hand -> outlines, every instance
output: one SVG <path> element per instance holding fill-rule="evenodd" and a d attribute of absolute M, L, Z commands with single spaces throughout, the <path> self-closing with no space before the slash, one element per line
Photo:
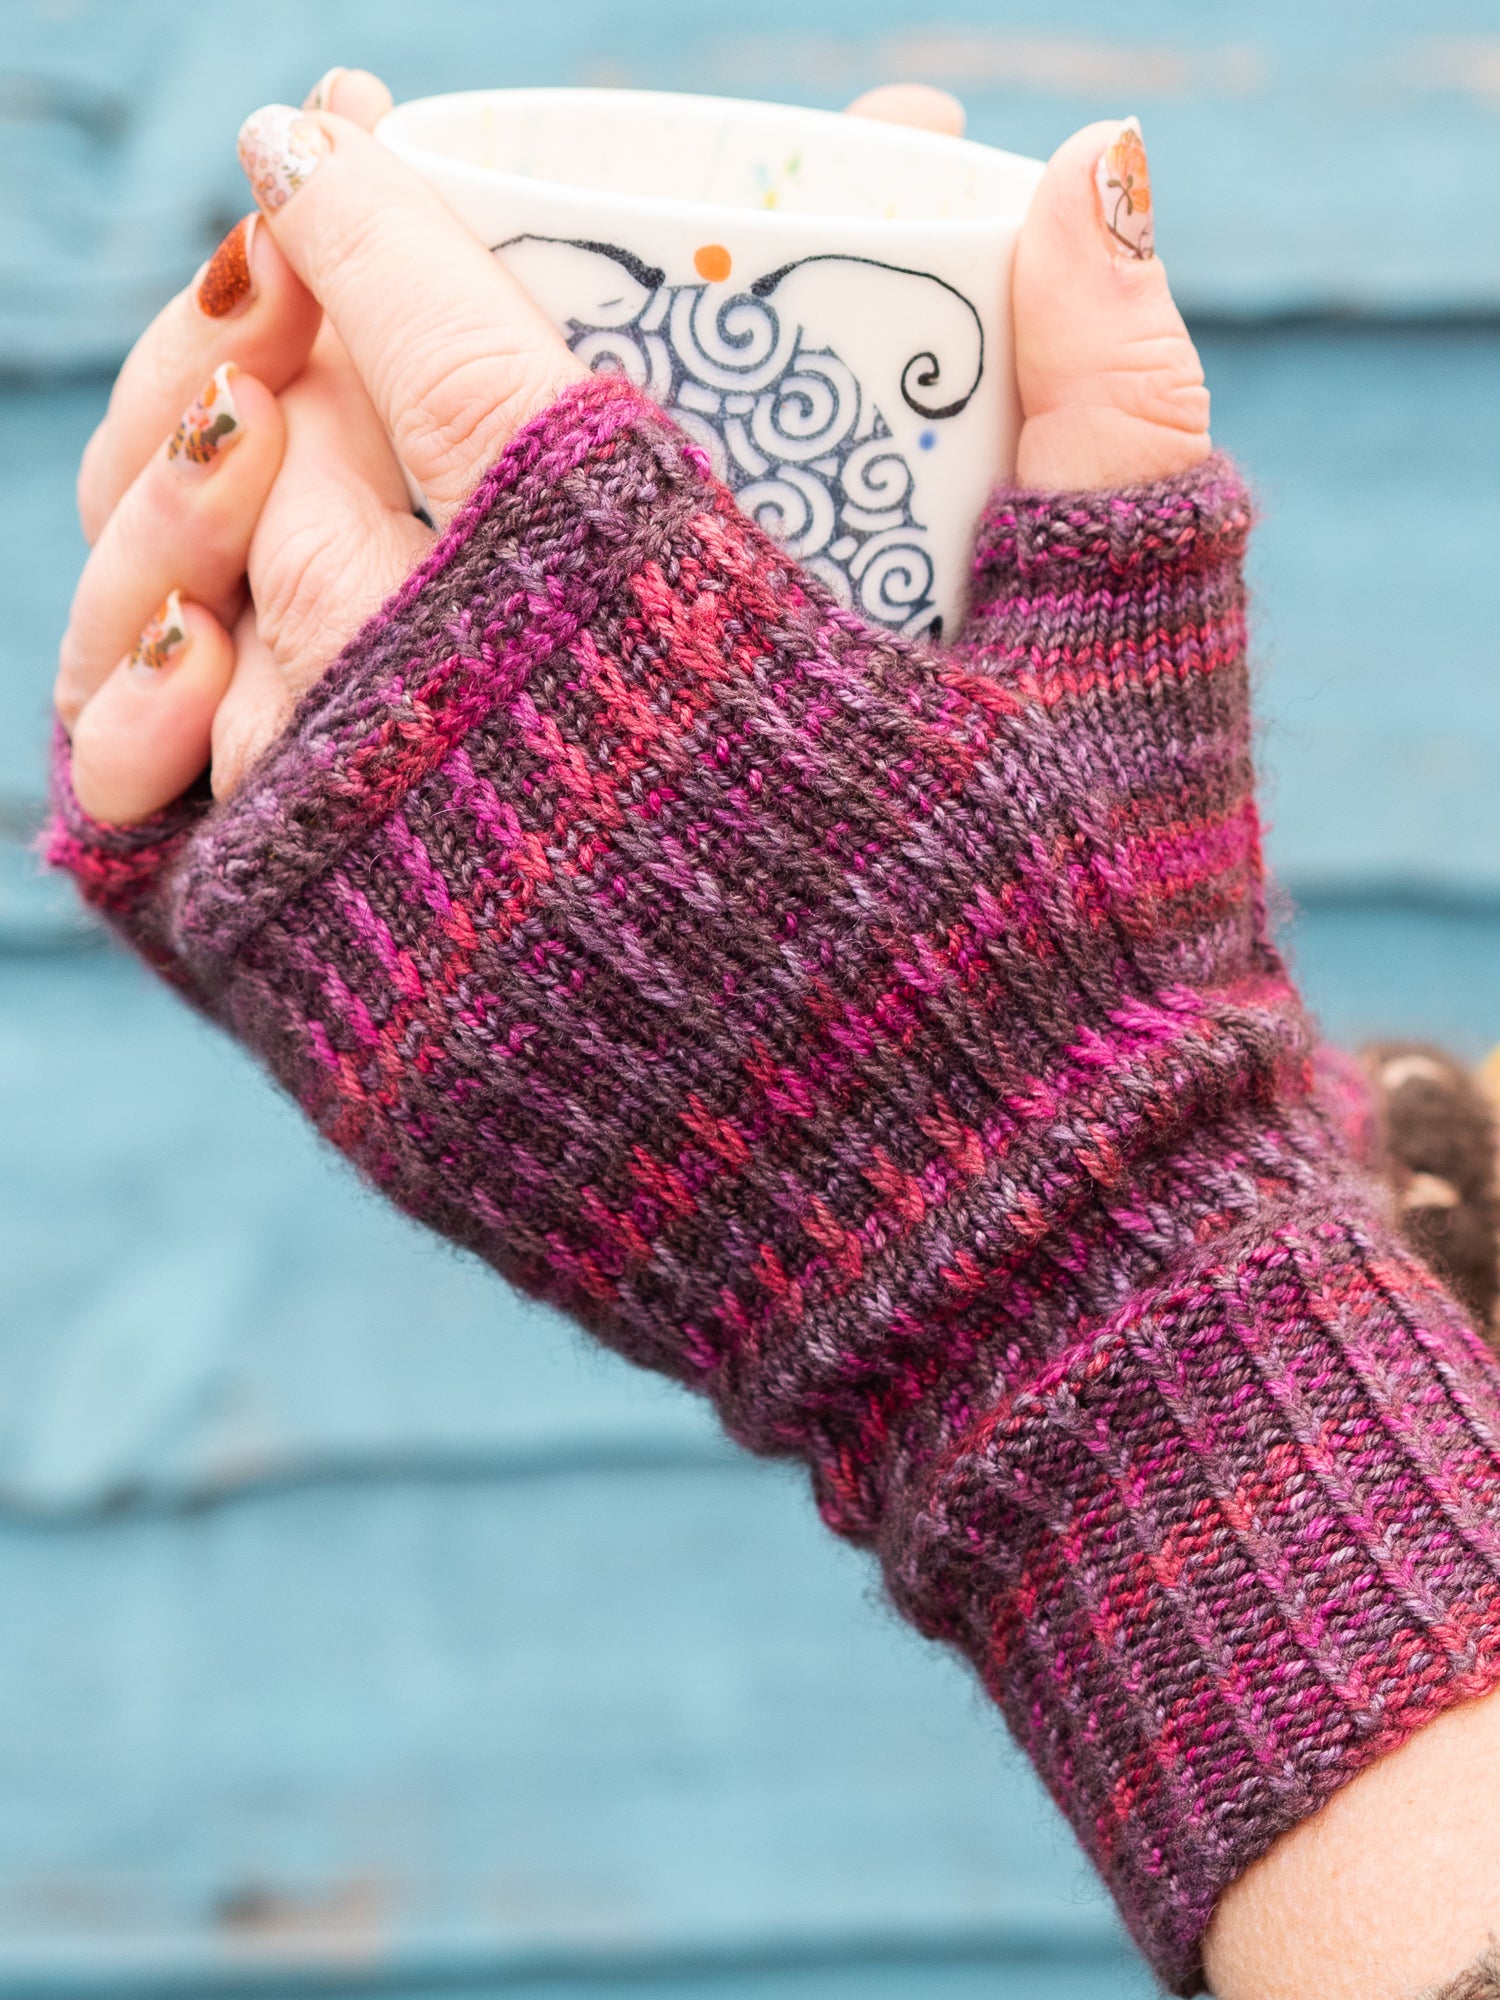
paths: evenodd
<path fill-rule="evenodd" d="M 443 526 L 520 425 L 585 371 L 529 300 L 426 186 L 368 136 L 390 99 L 375 79 L 350 71 L 324 81 L 310 114 L 264 113 L 248 123 L 247 165 L 264 211 L 250 242 L 255 292 L 237 319 L 209 320 L 199 290 L 173 302 L 134 350 L 80 475 L 80 512 L 97 541 L 74 600 L 57 689 L 58 712 L 73 736 L 73 781 L 80 803 L 98 818 L 124 823 L 150 816 L 209 764 L 216 795 L 228 795 L 341 645 L 420 560 L 433 534 L 411 515 L 392 439 Z M 1209 451 L 1201 368 L 1149 243 L 1149 189 L 1133 156 L 1127 233 L 1109 233 L 1122 201 L 1118 173 L 1103 207 L 1096 168 L 1123 132 L 1110 123 L 1076 134 L 1051 162 L 1018 245 L 1014 312 L 1023 414 L 1017 477 L 1052 488 L 1135 483 L 1186 469 Z M 201 463 L 161 442 L 208 369 L 228 359 L 237 426 Z M 867 94 L 851 111 L 953 131 L 963 112 L 944 94 L 908 86 Z M 137 641 L 150 609 L 174 586 L 179 595 Z"/>
<path fill-rule="evenodd" d="M 404 457 L 442 522 L 517 427 L 584 369 L 521 291 L 426 188 L 365 134 L 391 101 L 378 81 L 354 71 L 326 79 L 314 96 L 350 112 L 323 121 L 340 136 L 342 156 L 328 146 L 327 199 L 300 204 L 301 225 L 262 215 L 251 227 L 247 258 L 236 231 L 190 290 L 171 303 L 132 353 L 80 473 L 80 513 L 94 546 L 75 596 L 55 690 L 59 716 L 72 735 L 74 786 L 83 808 L 116 823 L 140 820 L 170 801 L 209 763 L 222 793 L 277 731 L 300 692 L 429 547 L 433 532 L 413 517 L 385 424 L 356 370 L 362 365 Z M 426 297 L 455 299 L 459 310 L 417 325 L 394 307 L 388 273 L 419 268 Z M 277 228 L 328 281 L 321 302 L 302 284 L 276 242 Z M 341 317 L 356 324 L 352 361 L 334 330 Z"/>
<path fill-rule="evenodd" d="M 1080 130 L 1053 156 L 1020 235 L 1014 277 L 1014 319 L 1023 425 L 1018 444 L 1016 479 L 1020 485 L 1052 490 L 1124 486 L 1172 476 L 1200 462 L 1209 452 L 1209 398 L 1199 360 L 1154 251 L 1154 215 L 1145 153 L 1137 128 L 1104 121 Z M 897 85 L 870 91 L 849 106 L 850 113 L 962 135 L 965 114 L 956 99 L 925 86 Z"/>

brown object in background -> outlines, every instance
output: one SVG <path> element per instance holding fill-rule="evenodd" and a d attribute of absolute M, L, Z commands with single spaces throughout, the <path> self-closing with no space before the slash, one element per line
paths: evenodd
<path fill-rule="evenodd" d="M 1435 1046 L 1417 1042 L 1389 1042 L 1369 1045 L 1359 1055 L 1371 1077 L 1382 1152 L 1382 1171 L 1394 1189 L 1401 1230 L 1411 1248 L 1468 1309 L 1492 1344 L 1496 1342 L 1495 1311 L 1500 1282 L 1500 1201 L 1496 1185 L 1496 1110 L 1472 1072 Z"/>

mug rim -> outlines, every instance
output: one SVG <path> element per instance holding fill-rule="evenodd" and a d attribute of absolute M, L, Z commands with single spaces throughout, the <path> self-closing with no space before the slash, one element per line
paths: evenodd
<path fill-rule="evenodd" d="M 764 233 L 821 235 L 829 231 L 878 231 L 885 241 L 898 234 L 931 241 L 934 235 L 954 242 L 1018 228 L 1044 170 L 1044 163 L 982 142 L 876 120 L 862 121 L 861 144 L 880 145 L 880 134 L 940 157 L 982 156 L 984 163 L 1001 162 L 1016 173 L 1021 186 L 1014 204 L 987 214 L 923 218 L 841 214 L 834 210 L 803 211 L 760 208 L 656 194 L 630 194 L 483 165 L 410 136 L 406 127 L 418 126 L 435 105 L 492 101 L 594 104 L 632 99 L 646 107 L 655 102 L 693 108 L 751 126 L 770 113 L 782 119 L 789 111 L 820 126 L 841 125 L 846 114 L 821 108 L 699 93 L 590 86 L 518 86 L 436 93 L 395 104 L 375 126 L 375 137 L 429 179 L 454 175 L 480 185 L 581 204 L 603 213 L 693 220 Z"/>

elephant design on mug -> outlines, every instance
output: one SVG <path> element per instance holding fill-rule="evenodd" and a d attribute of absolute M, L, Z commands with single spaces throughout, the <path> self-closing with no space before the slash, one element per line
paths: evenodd
<path fill-rule="evenodd" d="M 922 501 L 924 480 L 939 471 L 942 425 L 967 407 L 984 372 L 983 330 L 977 310 L 956 288 L 929 274 L 851 256 L 815 255 L 761 275 L 742 290 L 725 286 L 730 256 L 718 245 L 698 254 L 701 282 L 676 283 L 620 246 L 527 234 L 494 247 L 522 284 L 566 333 L 573 352 L 595 369 L 617 369 L 650 394 L 702 448 L 741 506 L 829 589 L 836 600 L 876 624 L 913 635 L 940 632 Z M 922 346 L 893 360 L 890 328 L 895 291 L 920 291 Z"/>

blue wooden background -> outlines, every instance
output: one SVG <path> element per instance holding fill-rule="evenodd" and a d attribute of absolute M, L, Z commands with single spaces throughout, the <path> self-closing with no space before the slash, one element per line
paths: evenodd
<path fill-rule="evenodd" d="M 455 1994 L 638 2000 L 1121 2000 L 1147 1992 L 1071 1844 L 958 1670 L 893 1623 L 860 1560 L 818 1530 L 796 1477 L 733 1455 L 689 1401 L 612 1363 L 360 1194 L 238 1057 L 99 941 L 26 856 L 39 802 L 50 663 L 81 550 L 71 513 L 72 468 L 127 341 L 244 204 L 231 136 L 256 102 L 298 96 L 331 61 L 369 62 L 405 94 L 486 80 L 657 83 L 836 103 L 876 80 L 916 75 L 962 91 L 978 137 L 1043 152 L 1086 117 L 1137 110 L 1151 140 L 1164 250 L 1209 364 L 1219 430 L 1261 488 L 1256 642 L 1276 866 L 1300 902 L 1293 947 L 1332 1032 L 1419 1030 L 1477 1050 L 1500 1035 L 1500 679 L 1493 591 L 1500 557 L 1500 14 L 1494 0 L 1141 1 L 995 0 L 766 0 L 752 8 L 684 0 L 321 0 L 0 0 L 0 1757 L 0 1995 Z"/>

